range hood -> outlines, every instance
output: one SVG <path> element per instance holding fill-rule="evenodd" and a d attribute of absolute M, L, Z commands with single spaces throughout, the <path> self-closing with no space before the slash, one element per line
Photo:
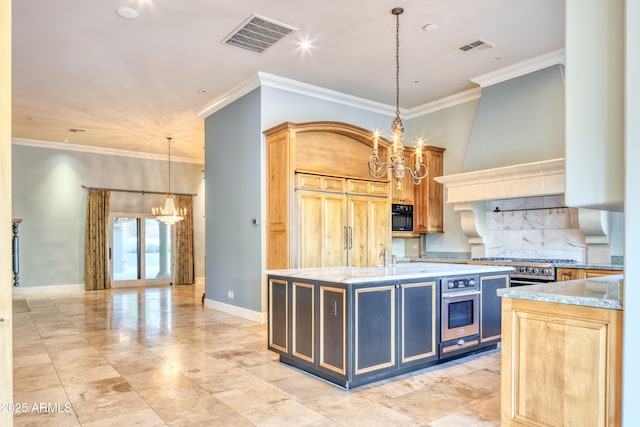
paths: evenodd
<path fill-rule="evenodd" d="M 486 257 L 485 242 L 489 239 L 485 224 L 488 211 L 487 201 L 565 195 L 564 60 L 564 50 L 559 50 L 471 80 L 482 87 L 482 93 L 469 141 L 460 173 L 433 178 L 446 187 L 446 201 L 459 214 L 462 230 L 468 238 L 472 257 Z M 587 261 L 595 263 L 609 263 L 609 212 L 577 208 L 579 226 L 587 245 Z"/>

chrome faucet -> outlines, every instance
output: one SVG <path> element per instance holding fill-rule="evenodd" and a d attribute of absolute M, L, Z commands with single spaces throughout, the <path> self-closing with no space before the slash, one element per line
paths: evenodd
<path fill-rule="evenodd" d="M 384 244 L 380 244 L 381 248 L 381 250 L 379 254 L 379 259 L 380 257 L 383 261 L 383 266 L 386 267 L 388 266 L 389 260 L 389 252 L 387 248 L 386 248 Z"/>

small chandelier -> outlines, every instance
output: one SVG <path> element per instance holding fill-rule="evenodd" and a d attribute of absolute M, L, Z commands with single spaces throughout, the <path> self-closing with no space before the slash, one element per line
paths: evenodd
<path fill-rule="evenodd" d="M 414 169 L 405 166 L 405 159 L 403 153 L 403 147 L 402 138 L 404 134 L 404 129 L 403 124 L 400 118 L 399 103 L 399 17 L 403 12 L 403 8 L 397 7 L 390 11 L 396 18 L 396 106 L 395 117 L 392 123 L 391 128 L 393 135 L 393 139 L 392 152 L 390 158 L 390 162 L 381 162 L 378 155 L 378 141 L 379 135 L 377 130 L 374 135 L 373 146 L 373 152 L 368 161 L 368 166 L 370 175 L 376 178 L 380 178 L 385 177 L 390 168 L 392 177 L 396 180 L 396 189 L 401 190 L 405 172 L 409 173 L 415 185 L 419 185 L 422 180 L 427 176 L 428 172 L 426 165 L 423 163 L 422 150 L 422 142 L 420 139 L 416 145 L 415 160 L 415 165 Z"/>
<path fill-rule="evenodd" d="M 158 220 L 170 225 L 183 220 L 186 214 L 186 208 L 177 209 L 175 205 L 174 197 L 171 193 L 171 156 L 170 145 L 172 138 L 167 136 L 168 146 L 168 181 L 169 179 L 168 191 L 165 200 L 164 206 L 152 208 L 152 215 Z"/>

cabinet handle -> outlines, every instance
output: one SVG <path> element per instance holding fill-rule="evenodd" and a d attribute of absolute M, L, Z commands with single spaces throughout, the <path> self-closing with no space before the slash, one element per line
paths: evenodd
<path fill-rule="evenodd" d="M 353 245 L 353 229 L 350 225 L 349 228 L 349 249 L 352 249 Z"/>
<path fill-rule="evenodd" d="M 347 250 L 348 248 L 348 233 L 347 226 L 344 226 L 344 249 Z"/>

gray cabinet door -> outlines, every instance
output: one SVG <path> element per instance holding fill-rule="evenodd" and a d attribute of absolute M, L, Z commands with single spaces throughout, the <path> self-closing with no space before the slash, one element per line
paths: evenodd
<path fill-rule="evenodd" d="M 333 375 L 337 374 L 341 376 L 346 376 L 347 327 L 346 323 L 347 319 L 346 313 L 347 307 L 347 292 L 345 288 L 328 285 L 320 285 L 319 288 L 319 321 L 320 325 L 319 338 L 319 368 L 327 370 Z"/>
<path fill-rule="evenodd" d="M 289 350 L 288 340 L 289 334 L 289 290 L 288 281 L 284 279 L 269 278 L 268 287 L 269 320 L 268 341 L 268 348 L 280 354 L 287 354 Z"/>
<path fill-rule="evenodd" d="M 509 275 L 501 275 L 497 276 L 486 276 L 480 278 L 481 295 L 480 332 L 480 342 L 495 341 L 501 339 L 501 298 L 497 296 L 497 289 L 506 288 L 508 284 Z"/>
<path fill-rule="evenodd" d="M 400 335 L 400 365 L 416 363 L 420 363 L 437 358 L 437 317 L 438 313 L 437 302 L 437 285 L 435 281 L 400 285 L 399 319 Z"/>
<path fill-rule="evenodd" d="M 355 321 L 354 330 L 354 375 L 357 376 L 396 367 L 396 284 L 355 289 L 354 296 L 354 317 Z"/>
<path fill-rule="evenodd" d="M 315 364 L 315 317 L 314 308 L 315 300 L 314 283 L 307 283 L 298 281 L 294 281 L 291 288 L 292 298 L 292 313 L 291 324 L 292 334 L 291 353 L 292 357 L 299 359 L 302 363 Z"/>

